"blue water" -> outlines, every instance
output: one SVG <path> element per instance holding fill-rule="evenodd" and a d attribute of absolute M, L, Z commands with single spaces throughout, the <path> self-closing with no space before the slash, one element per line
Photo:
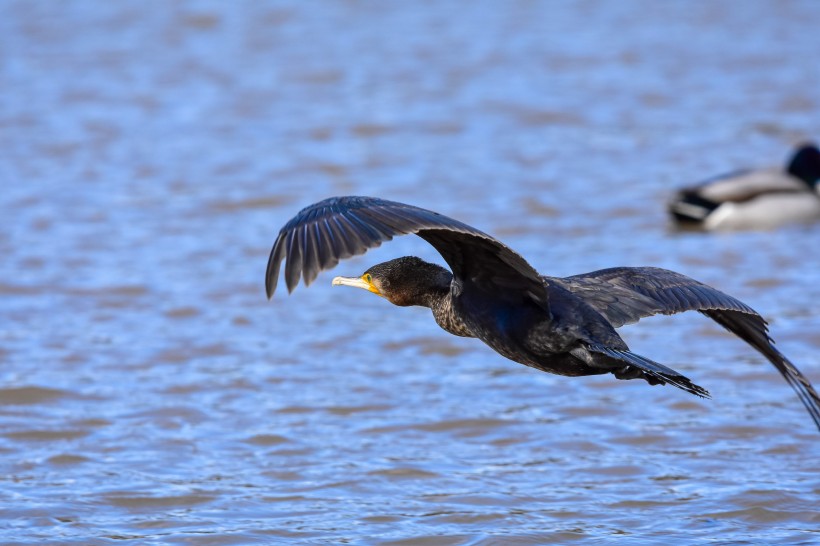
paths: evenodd
<path fill-rule="evenodd" d="M 780 349 L 820 385 L 820 225 L 713 236 L 674 233 L 668 225 L 663 204 L 675 187 L 739 167 L 781 165 L 796 142 L 817 138 L 820 125 L 820 5 L 816 2 L 368 2 L 58 2 L 0 1 L 0 412 L 0 542 L 7 544 L 460 544 L 630 543 L 810 544 L 820 541 L 820 437 L 794 394 L 766 360 L 698 314 L 648 319 L 620 331 L 635 351 L 680 370 L 714 395 L 702 401 L 677 390 L 601 377 L 573 379 L 547 375 L 507 361 L 473 339 L 454 338 L 439 329 L 426 309 L 397 307 L 363 292 L 329 286 L 333 274 L 357 275 L 374 263 L 407 254 L 438 259 L 422 240 L 405 236 L 319 276 L 315 284 L 266 302 L 263 283 L 267 254 L 280 227 L 303 206 L 331 195 L 375 195 L 438 210 L 499 237 L 546 275 L 567 275 L 617 265 L 655 265 L 683 272 L 739 297 L 765 315 Z"/>

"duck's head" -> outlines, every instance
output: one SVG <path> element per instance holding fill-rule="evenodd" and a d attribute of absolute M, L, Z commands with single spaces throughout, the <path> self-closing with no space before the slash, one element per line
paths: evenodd
<path fill-rule="evenodd" d="M 810 186 L 815 189 L 820 189 L 820 152 L 816 145 L 810 143 L 803 145 L 797 149 L 790 162 L 787 170 L 789 174 L 806 182 Z"/>

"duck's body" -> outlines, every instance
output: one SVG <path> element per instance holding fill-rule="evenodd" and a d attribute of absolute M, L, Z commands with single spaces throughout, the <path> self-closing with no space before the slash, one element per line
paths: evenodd
<path fill-rule="evenodd" d="M 359 277 L 335 277 L 332 284 L 354 286 L 375 293 L 400 306 L 418 305 L 430 308 L 438 325 L 454 335 L 477 338 L 506 358 L 551 373 L 568 376 L 611 374 L 620 379 L 643 379 L 651 384 L 670 384 L 696 395 L 708 398 L 708 392 L 673 369 L 632 352 L 614 329 L 654 314 L 671 314 L 695 309 L 718 322 L 763 354 L 793 387 L 820 429 L 820 398 L 806 377 L 772 345 L 764 319 L 748 306 L 734 298 L 676 272 L 655 268 L 614 268 L 563 278 L 541 276 L 511 248 L 473 227 L 434 212 L 404 204 L 366 197 L 331 198 L 303 209 L 280 232 L 270 254 L 266 277 L 267 294 L 273 296 L 282 263 L 285 259 L 285 281 L 290 292 L 302 277 L 307 285 L 323 270 L 333 267 L 341 259 L 358 254 L 402 234 L 414 233 L 428 242 L 441 254 L 452 270 L 409 256 L 374 265 Z"/>
<path fill-rule="evenodd" d="M 807 144 L 797 149 L 785 168 L 740 171 L 711 179 L 694 186 L 681 189 L 669 203 L 669 212 L 680 227 L 708 230 L 739 230 L 772 229 L 790 223 L 808 223 L 820 220 L 820 151 L 813 145 Z"/>

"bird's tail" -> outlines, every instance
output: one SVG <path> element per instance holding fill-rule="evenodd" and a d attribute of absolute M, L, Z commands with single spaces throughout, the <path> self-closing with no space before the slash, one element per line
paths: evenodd
<path fill-rule="evenodd" d="M 695 384 L 685 376 L 666 366 L 626 350 L 616 349 L 600 345 L 587 345 L 590 351 L 605 355 L 611 358 L 629 365 L 632 369 L 624 371 L 616 370 L 611 371 L 618 379 L 625 379 L 642 378 L 651 384 L 669 384 L 702 398 L 711 398 L 710 393 L 705 389 Z"/>
<path fill-rule="evenodd" d="M 675 220 L 679 223 L 685 225 L 700 224 L 720 205 L 701 196 L 696 191 L 692 190 L 681 190 L 668 204 L 668 210 Z"/>
<path fill-rule="evenodd" d="M 804 376 L 797 367 L 775 348 L 767 333 L 766 325 L 762 318 L 736 311 L 715 309 L 701 311 L 731 332 L 735 334 L 755 348 L 771 362 L 794 390 L 806 408 L 819 430 L 820 428 L 820 397 L 806 376 Z"/>

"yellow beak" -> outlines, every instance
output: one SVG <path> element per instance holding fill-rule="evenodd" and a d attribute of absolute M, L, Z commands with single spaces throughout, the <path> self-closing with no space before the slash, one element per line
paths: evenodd
<path fill-rule="evenodd" d="M 368 282 L 362 277 L 344 277 L 338 276 L 332 279 L 332 286 L 340 285 L 349 286 L 363 289 L 380 296 L 382 295 L 378 289 L 374 286 L 372 282 Z"/>

